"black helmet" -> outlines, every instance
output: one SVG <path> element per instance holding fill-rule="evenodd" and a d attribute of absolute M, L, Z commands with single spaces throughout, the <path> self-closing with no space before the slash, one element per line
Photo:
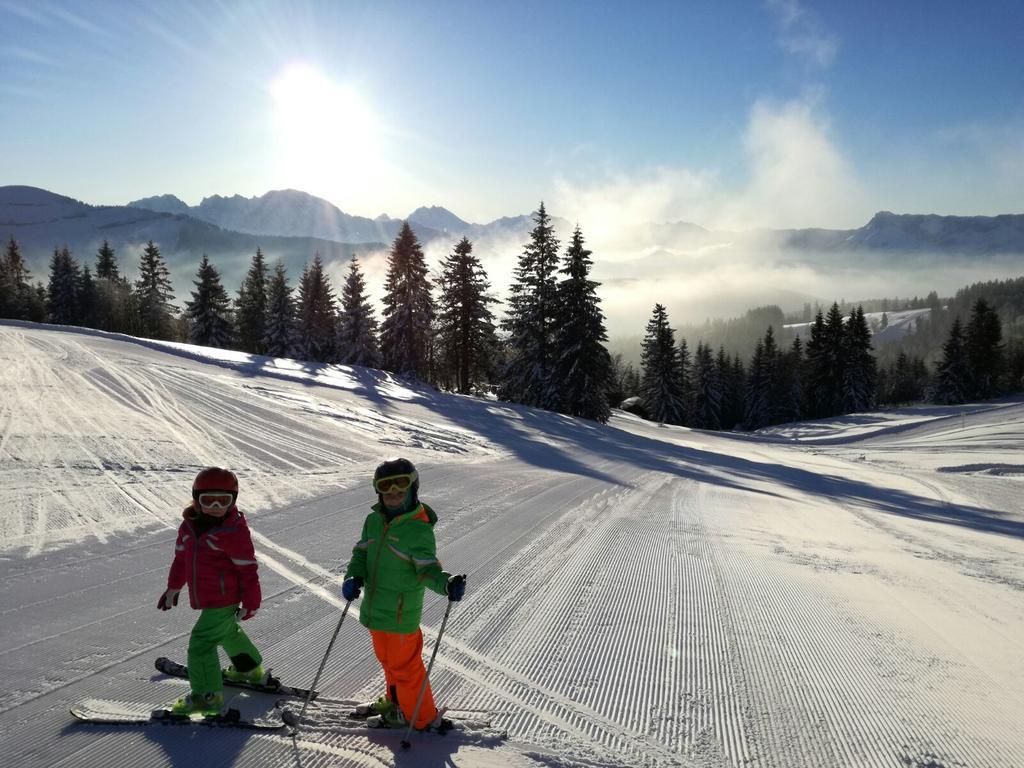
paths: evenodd
<path fill-rule="evenodd" d="M 378 489 L 378 481 L 390 477 L 408 477 L 412 488 L 412 504 L 418 503 L 418 473 L 412 462 L 404 458 L 394 458 L 383 462 L 375 469 L 373 480 L 374 491 L 381 497 L 382 493 Z"/>

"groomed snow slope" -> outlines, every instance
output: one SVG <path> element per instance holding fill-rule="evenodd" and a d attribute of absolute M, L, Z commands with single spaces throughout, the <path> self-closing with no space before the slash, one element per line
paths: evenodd
<path fill-rule="evenodd" d="M 0 321 L 0 670 L 7 686 L 0 704 L 0 750 L 5 765 L 86 768 L 113 765 L 154 766 L 884 766 L 925 768 L 1024 765 L 1024 517 L 1019 506 L 1024 478 L 1024 401 L 1009 401 L 956 411 L 922 408 L 740 436 L 659 427 L 622 414 L 603 427 L 526 408 L 441 394 L 362 369 L 326 368 L 66 329 Z M 441 705 L 489 710 L 511 739 L 422 736 L 406 754 L 393 732 L 364 733 L 326 720 L 298 735 L 192 728 L 95 726 L 73 722 L 67 708 L 83 698 L 105 698 L 156 706 L 181 695 L 187 684 L 153 673 L 156 655 L 184 660 L 193 611 L 157 612 L 181 510 L 196 468 L 215 462 L 237 470 L 260 561 L 265 606 L 246 627 L 280 677 L 303 686 L 311 681 L 341 614 L 340 575 L 372 498 L 368 477 L 381 457 L 406 454 L 422 468 L 422 496 L 439 511 L 438 550 L 449 571 L 469 573 L 467 598 L 452 610 L 431 681 Z M 367 699 L 379 694 L 380 676 L 367 636 L 350 611 L 318 686 L 326 697 Z M 424 623 L 427 650 L 433 646 L 445 601 L 428 593 Z"/>

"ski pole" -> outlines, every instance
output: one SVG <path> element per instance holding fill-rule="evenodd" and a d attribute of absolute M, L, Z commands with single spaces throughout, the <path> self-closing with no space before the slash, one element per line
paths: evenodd
<path fill-rule="evenodd" d="M 445 628 L 452 607 L 453 601 L 449 599 L 446 611 L 427 667 L 425 676 L 419 692 L 412 716 L 405 737 L 401 743 L 402 748 L 408 750 L 411 746 L 409 739 L 412 730 L 416 721 L 424 696 L 430 673 L 438 651 Z"/>
<path fill-rule="evenodd" d="M 339 632 L 351 604 L 351 599 L 346 604 L 319 668 L 306 696 L 302 709 L 298 717 L 292 725 L 294 729 L 293 734 L 298 731 L 299 726 L 311 699 L 315 688 L 325 666 L 328 658 Z"/>

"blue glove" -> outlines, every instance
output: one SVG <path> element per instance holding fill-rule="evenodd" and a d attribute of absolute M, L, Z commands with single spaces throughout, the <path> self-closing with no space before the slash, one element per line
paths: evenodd
<path fill-rule="evenodd" d="M 342 591 L 343 596 L 347 601 L 351 601 L 359 597 L 361 593 L 361 589 L 364 583 L 362 577 L 350 577 L 343 582 Z"/>
<path fill-rule="evenodd" d="M 459 601 L 464 597 L 466 582 L 466 574 L 449 577 L 446 588 L 447 595 L 451 601 Z"/>

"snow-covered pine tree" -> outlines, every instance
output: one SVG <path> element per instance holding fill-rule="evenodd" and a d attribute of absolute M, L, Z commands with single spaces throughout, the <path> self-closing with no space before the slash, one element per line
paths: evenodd
<path fill-rule="evenodd" d="M 984 298 L 978 298 L 973 305 L 970 319 L 966 328 L 964 345 L 970 372 L 970 398 L 986 399 L 998 395 L 1002 390 L 1001 380 L 1005 361 L 1002 339 L 1002 323 L 997 313 Z"/>
<path fill-rule="evenodd" d="M 312 264 L 305 266 L 300 281 L 297 308 L 297 350 L 301 359 L 322 362 L 332 362 L 336 360 L 337 352 L 337 313 L 334 294 L 328 277 L 324 270 L 320 254 L 315 252 Z"/>
<path fill-rule="evenodd" d="M 293 356 L 295 345 L 295 318 L 296 312 L 291 288 L 288 284 L 285 267 L 282 262 L 278 261 L 268 284 L 268 313 L 266 330 L 263 342 L 264 353 L 273 357 L 286 358 Z"/>
<path fill-rule="evenodd" d="M 872 353 L 872 334 L 862 306 L 858 306 L 851 314 L 845 325 L 843 341 L 842 413 L 852 413 L 868 410 L 873 406 L 877 374 L 877 363 Z"/>
<path fill-rule="evenodd" d="M 139 262 L 139 277 L 135 284 L 134 294 L 138 313 L 139 333 L 146 337 L 161 339 L 171 338 L 172 332 L 172 314 L 178 310 L 172 303 L 173 291 L 168 269 L 160 253 L 159 248 L 151 239 L 144 249 Z"/>
<path fill-rule="evenodd" d="M 243 351 L 255 354 L 264 354 L 263 340 L 266 334 L 268 311 L 268 275 L 265 259 L 258 246 L 247 274 L 239 288 L 235 304 L 235 321 L 237 326 L 238 344 Z"/>
<path fill-rule="evenodd" d="M 218 272 L 204 252 L 194 281 L 195 289 L 191 292 L 192 300 L 186 302 L 185 315 L 189 322 L 189 338 L 192 344 L 220 348 L 230 348 L 235 338 L 234 330 L 232 326 L 230 300 L 223 286 Z"/>
<path fill-rule="evenodd" d="M 494 372 L 497 343 L 495 321 L 489 305 L 498 302 L 491 294 L 487 276 L 468 238 L 463 237 L 444 261 L 438 287 L 436 339 L 439 378 L 463 394 L 469 394 L 475 385 L 490 379 Z"/>
<path fill-rule="evenodd" d="M 694 356 L 692 372 L 693 390 L 693 408 L 690 423 L 696 428 L 716 430 L 721 428 L 722 403 L 723 401 L 722 384 L 710 347 L 702 342 L 699 342 Z"/>
<path fill-rule="evenodd" d="M 353 254 L 350 261 L 349 270 L 342 291 L 338 339 L 338 361 L 345 364 L 376 368 L 380 367 L 380 353 L 377 340 L 377 322 L 373 307 L 367 296 L 366 285 L 357 257 Z"/>
<path fill-rule="evenodd" d="M 963 330 L 959 316 L 956 316 L 946 341 L 943 346 L 943 357 L 937 368 L 933 401 L 938 404 L 961 404 L 967 400 L 970 392 L 971 380 Z"/>
<path fill-rule="evenodd" d="M 553 342 L 557 288 L 555 273 L 557 269 L 559 242 L 555 236 L 553 226 L 542 201 L 534 217 L 535 225 L 518 261 L 508 301 L 508 311 L 501 325 L 508 336 L 509 360 L 503 372 L 499 396 L 505 400 L 543 408 L 550 407 L 549 397 L 552 393 L 550 382 L 554 363 Z"/>
<path fill-rule="evenodd" d="M 49 322 L 56 324 L 71 325 L 79 325 L 78 291 L 80 278 L 80 268 L 66 245 L 62 250 L 55 249 L 50 264 L 49 280 L 47 290 L 47 310 Z"/>
<path fill-rule="evenodd" d="M 667 314 L 663 305 L 657 303 L 646 327 L 642 347 L 641 397 L 650 419 L 666 424 L 681 424 L 685 415 L 677 356 L 678 352 L 674 340 L 674 332 L 669 325 Z"/>
<path fill-rule="evenodd" d="M 546 399 L 562 413 L 606 423 L 611 413 L 606 395 L 611 369 L 610 358 L 604 343 L 608 340 L 597 290 L 599 283 L 588 279 L 592 264 L 590 250 L 585 248 L 581 228 L 577 225 L 565 254 L 563 265 L 559 272 L 567 276 L 557 285 L 555 327 L 553 341 L 554 362 L 551 383 L 552 390 Z"/>
<path fill-rule="evenodd" d="M 429 375 L 428 366 L 434 310 L 425 258 L 420 244 L 407 220 L 396 237 L 388 256 L 388 268 L 385 285 L 383 320 L 381 326 L 380 346 L 383 369 L 399 374 L 426 380 Z"/>

